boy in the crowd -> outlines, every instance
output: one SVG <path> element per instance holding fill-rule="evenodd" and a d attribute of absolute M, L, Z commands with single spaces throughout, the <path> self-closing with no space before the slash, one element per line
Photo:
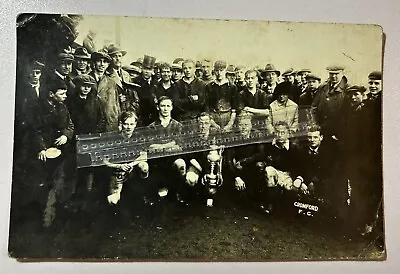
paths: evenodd
<path fill-rule="evenodd" d="M 44 226 L 49 227 L 52 223 L 55 217 L 56 204 L 65 187 L 64 182 L 65 173 L 64 172 L 64 163 L 66 156 L 66 146 L 69 145 L 73 136 L 74 128 L 69 112 L 64 103 L 67 97 L 67 86 L 63 80 L 58 78 L 55 78 L 48 82 L 48 96 L 42 99 L 37 110 L 36 116 L 34 137 L 33 142 L 37 152 L 37 158 L 43 163 L 45 180 L 43 183 L 48 192 L 46 204 L 44 212 Z"/>

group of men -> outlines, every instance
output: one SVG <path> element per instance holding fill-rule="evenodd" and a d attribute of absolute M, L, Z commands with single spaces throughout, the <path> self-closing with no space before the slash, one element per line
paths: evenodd
<path fill-rule="evenodd" d="M 271 213 L 285 191 L 313 194 L 339 210 L 349 205 L 354 226 L 363 233 L 371 232 L 382 197 L 381 144 L 381 111 L 382 73 L 377 71 L 368 74 L 368 88 L 356 85 L 350 86 L 341 66 L 328 66 L 329 79 L 324 83 L 308 69 L 288 70 L 282 73 L 271 64 L 267 64 L 264 69 L 247 69 L 243 66 L 228 65 L 226 61 L 194 60 L 177 58 L 170 64 L 166 62 L 156 63 L 156 58 L 148 55 L 124 67 L 121 63 L 127 52 L 115 43 L 96 51 L 84 47 L 66 50 L 58 55 L 58 63 L 53 66 L 33 59 L 28 63 L 26 77 L 19 77 L 17 82 L 15 128 L 15 176 L 37 159 L 45 171 L 42 183 L 59 195 L 66 186 L 57 186 L 59 179 L 74 171 L 63 172 L 77 165 L 69 155 L 75 155 L 75 135 L 117 131 L 132 131 L 137 126 L 164 130 L 167 135 L 183 129 L 182 124 L 195 120 L 200 128 L 200 138 L 208 138 L 213 134 L 228 134 L 237 130 L 245 141 L 257 132 L 266 131 L 274 137 L 272 141 L 225 149 L 223 154 L 214 153 L 219 148 L 210 148 L 209 152 L 159 160 L 149 161 L 150 170 L 138 161 L 130 165 L 108 165 L 129 174 L 135 166 L 140 166 L 141 175 L 152 173 L 152 167 L 162 173 L 171 169 L 171 176 L 163 187 L 175 188 L 178 201 L 190 199 L 187 193 L 198 187 L 208 165 L 217 163 L 218 155 L 225 160 L 219 168 L 227 184 L 232 184 L 240 191 L 247 191 L 249 199 L 266 213 Z M 71 193 L 88 192 L 96 185 L 94 168 L 78 170 L 78 184 L 72 187 Z M 166 137 L 162 143 L 150 145 L 150 149 L 180 148 L 173 138 Z M 54 217 L 50 216 L 44 221 L 48 227 Z M 183 184 L 172 186 L 180 177 Z M 208 194 L 213 194 L 214 188 L 210 188 Z M 142 180 L 151 176 L 143 175 Z"/>

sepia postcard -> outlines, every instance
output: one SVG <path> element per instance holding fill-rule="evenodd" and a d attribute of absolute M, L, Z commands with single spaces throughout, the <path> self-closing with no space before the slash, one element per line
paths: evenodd
<path fill-rule="evenodd" d="M 17 36 L 17 70 L 15 98 L 14 146 L 9 244 L 9 256 L 21 261 L 181 261 L 210 262 L 368 260 L 386 260 L 382 166 L 382 91 L 384 35 L 380 25 L 187 19 L 63 14 L 20 14 L 16 20 Z"/>

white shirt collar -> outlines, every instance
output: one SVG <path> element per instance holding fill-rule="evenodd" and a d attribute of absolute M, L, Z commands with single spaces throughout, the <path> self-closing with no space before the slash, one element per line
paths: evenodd
<path fill-rule="evenodd" d="M 60 73 L 56 70 L 55 71 L 56 75 L 58 75 L 61 79 L 65 80 L 65 76 Z"/>
<path fill-rule="evenodd" d="M 284 145 L 283 147 L 287 150 L 289 150 L 290 143 L 288 139 L 284 144 Z M 272 141 L 272 145 L 278 147 L 280 149 L 281 149 L 277 144 L 276 139 L 275 137 Z"/>

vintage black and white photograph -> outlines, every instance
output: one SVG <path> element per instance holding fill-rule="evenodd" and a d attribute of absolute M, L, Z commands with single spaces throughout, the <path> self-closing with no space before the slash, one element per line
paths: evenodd
<path fill-rule="evenodd" d="M 17 42 L 13 166 L 8 256 L 21 260 L 201 261 L 386 260 L 382 167 L 382 71 L 384 34 L 379 25 L 164 18 L 63 14 L 20 14 L 16 20 Z"/>

